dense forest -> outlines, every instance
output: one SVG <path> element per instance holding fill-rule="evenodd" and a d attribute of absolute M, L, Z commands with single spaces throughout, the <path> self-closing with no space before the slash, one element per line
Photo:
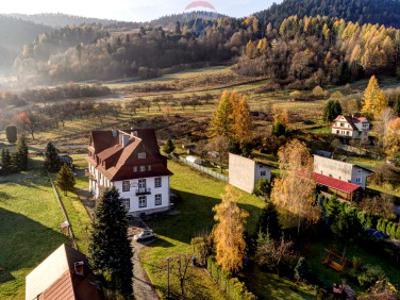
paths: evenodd
<path fill-rule="evenodd" d="M 274 28 L 270 23 L 266 28 L 263 38 L 249 41 L 239 62 L 235 68 L 237 72 L 247 75 L 264 75 L 280 83 L 293 85 L 297 88 L 305 87 L 305 88 L 328 83 L 341 84 L 377 73 L 393 75 L 398 74 L 399 61 L 400 31 L 391 27 L 387 28 L 382 25 L 360 24 L 327 17 L 308 17 L 300 18 L 295 15 L 284 20 L 279 27 Z"/>
<path fill-rule="evenodd" d="M 164 16 L 150 22 L 149 21 L 149 25 L 153 27 L 158 27 L 160 26 L 164 28 L 170 28 L 170 29 L 174 28 L 177 22 L 181 24 L 188 24 L 188 26 L 192 27 L 190 24 L 198 23 L 198 31 L 202 31 L 200 29 L 202 26 L 204 29 L 204 24 L 211 24 L 207 21 L 215 21 L 215 20 L 227 17 L 221 14 L 213 12 L 201 11 L 194 11 L 192 12 L 183 13 L 179 14 L 175 14 Z"/>
<path fill-rule="evenodd" d="M 400 27 L 400 21 L 399 17 L 400 13 L 400 1 L 396 0 L 285 0 L 280 4 L 275 4 L 263 11 L 256 13 L 255 16 L 264 24 L 272 23 L 274 26 L 278 26 L 286 18 L 293 15 L 296 15 L 301 18 L 305 16 L 317 16 L 317 15 L 342 18 L 348 21 L 358 22 L 362 24 L 369 23 L 373 24 L 377 23 L 389 26 Z"/>

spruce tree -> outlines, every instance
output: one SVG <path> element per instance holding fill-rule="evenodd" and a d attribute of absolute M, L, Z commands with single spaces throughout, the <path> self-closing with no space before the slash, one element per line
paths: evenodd
<path fill-rule="evenodd" d="M 56 181 L 58 185 L 64 193 L 66 196 L 68 191 L 72 191 L 75 185 L 75 179 L 73 174 L 70 168 L 69 168 L 65 163 L 61 168 L 57 176 L 57 180 Z"/>
<path fill-rule="evenodd" d="M 60 169 L 61 165 L 60 160 L 58 155 L 57 150 L 54 145 L 50 142 L 47 145 L 46 149 L 44 165 L 47 171 L 52 172 L 58 172 Z"/>
<path fill-rule="evenodd" d="M 9 143 L 10 143 L 14 144 L 17 140 L 17 127 L 15 126 L 7 126 L 6 129 L 6 137 Z"/>
<path fill-rule="evenodd" d="M 336 119 L 336 117 L 340 115 L 342 112 L 342 108 L 339 101 L 335 100 L 329 100 L 326 105 L 324 109 L 324 117 L 325 121 L 330 122 L 331 122 Z"/>
<path fill-rule="evenodd" d="M 28 169 L 28 147 L 26 142 L 26 138 L 23 134 L 18 140 L 17 147 L 15 154 L 13 156 L 13 162 L 18 171 L 24 171 Z"/>
<path fill-rule="evenodd" d="M 96 209 L 92 235 L 89 248 L 91 267 L 102 283 L 104 287 L 118 295 L 122 295 L 126 299 L 131 299 L 133 291 L 132 282 L 133 275 L 132 250 L 127 234 L 128 228 L 128 223 L 126 211 L 122 204 L 118 191 L 114 187 L 110 190 L 108 189 L 103 192 L 100 198 Z"/>
<path fill-rule="evenodd" d="M 8 149 L 3 148 L 2 150 L 1 157 L 1 175 L 9 175 L 12 171 L 12 166 L 10 154 Z"/>

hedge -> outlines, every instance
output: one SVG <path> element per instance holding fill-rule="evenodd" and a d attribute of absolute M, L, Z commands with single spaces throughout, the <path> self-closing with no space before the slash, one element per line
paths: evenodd
<path fill-rule="evenodd" d="M 237 278 L 231 276 L 227 273 L 220 269 L 221 268 L 217 265 L 212 257 L 209 257 L 207 261 L 207 269 L 213 279 L 219 286 L 222 291 L 224 291 L 228 298 L 232 300 L 254 300 L 256 299 L 255 295 L 248 291 L 244 283 L 240 282 Z"/>

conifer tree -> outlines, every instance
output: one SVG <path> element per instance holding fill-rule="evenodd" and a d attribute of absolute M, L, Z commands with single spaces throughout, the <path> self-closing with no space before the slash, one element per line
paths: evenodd
<path fill-rule="evenodd" d="M 369 83 L 364 93 L 362 113 L 367 114 L 376 118 L 380 117 L 381 114 L 388 104 L 387 99 L 383 91 L 380 89 L 377 78 L 373 75 L 370 79 Z"/>
<path fill-rule="evenodd" d="M 122 204 L 118 191 L 114 187 L 110 190 L 108 189 L 103 192 L 100 198 L 96 209 L 92 235 L 89 247 L 90 260 L 92 269 L 99 278 L 105 288 L 113 292 L 117 295 L 121 295 L 126 299 L 131 299 L 133 291 L 132 282 L 133 275 L 132 252 L 131 246 L 128 237 L 128 223 L 126 211 Z"/>
<path fill-rule="evenodd" d="M 18 140 L 17 147 L 16 151 L 13 156 L 13 164 L 15 165 L 16 169 L 20 171 L 24 171 L 28 169 L 28 147 L 26 142 L 26 138 L 23 134 Z"/>
<path fill-rule="evenodd" d="M 244 237 L 244 226 L 245 220 L 248 216 L 247 212 L 239 208 L 236 203 L 238 199 L 238 195 L 232 186 L 227 185 L 225 189 L 225 193 L 222 197 L 222 202 L 214 207 L 213 210 L 215 214 L 214 218 L 217 222 L 213 230 L 213 234 L 216 251 L 216 260 L 223 270 L 227 272 L 237 272 L 242 268 L 246 245 Z"/>
<path fill-rule="evenodd" d="M 252 120 L 251 121 L 250 110 L 246 99 L 243 95 L 237 102 L 233 107 L 233 114 L 232 118 L 233 122 L 232 127 L 232 131 L 236 142 L 243 146 L 245 144 L 251 140 Z M 234 97 L 233 93 L 231 97 Z"/>
<path fill-rule="evenodd" d="M 168 154 L 172 153 L 175 149 L 175 145 L 173 143 L 171 139 L 168 139 L 166 143 L 163 148 L 163 151 Z"/>
<path fill-rule="evenodd" d="M 6 175 L 10 174 L 12 170 L 12 166 L 10 154 L 8 149 L 3 148 L 2 150 L 1 157 L 1 168 L 2 166 L 0 173 L 2 175 Z"/>
<path fill-rule="evenodd" d="M 280 238 L 281 234 L 281 227 L 279 222 L 278 213 L 275 206 L 272 202 L 268 202 L 264 208 L 263 208 L 258 224 L 258 232 L 264 233 L 265 234 L 268 232 L 272 238 L 276 240 Z"/>
<path fill-rule="evenodd" d="M 329 100 L 326 105 L 324 109 L 324 118 L 327 122 L 331 122 L 336 119 L 336 117 L 340 115 L 342 112 L 342 108 L 339 101 L 335 100 Z"/>
<path fill-rule="evenodd" d="M 57 176 L 57 180 L 56 181 L 58 185 L 62 190 L 64 193 L 64 195 L 67 195 L 68 191 L 73 191 L 76 181 L 75 183 L 75 178 L 70 168 L 65 164 L 61 167 L 61 168 Z"/>
<path fill-rule="evenodd" d="M 229 92 L 225 90 L 222 94 L 210 125 L 210 132 L 211 136 L 220 136 L 229 137 L 231 133 L 231 125 L 232 105 L 231 96 Z"/>
<path fill-rule="evenodd" d="M 6 135 L 8 142 L 14 144 L 17 140 L 17 127 L 15 126 L 7 126 L 6 129 Z"/>
<path fill-rule="evenodd" d="M 61 164 L 57 151 L 57 150 L 54 145 L 50 142 L 47 145 L 46 149 L 44 165 L 47 171 L 52 172 L 57 172 L 60 170 Z"/>

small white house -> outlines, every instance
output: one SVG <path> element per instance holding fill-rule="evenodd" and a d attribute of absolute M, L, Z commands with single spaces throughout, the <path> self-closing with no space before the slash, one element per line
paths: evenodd
<path fill-rule="evenodd" d="M 368 141 L 368 135 L 370 128 L 370 124 L 367 118 L 363 117 L 349 116 L 339 115 L 334 121 L 332 125 L 332 134 L 343 137 L 346 137 L 354 139 L 360 139 L 364 141 Z"/>
<path fill-rule="evenodd" d="M 357 185 L 365 189 L 367 185 L 367 181 L 368 177 L 372 174 L 372 171 L 362 167 L 349 163 L 320 156 L 314 154 L 314 173 L 339 180 L 348 183 L 352 183 Z"/>
<path fill-rule="evenodd" d="M 256 183 L 259 179 L 264 178 L 270 181 L 272 175 L 271 170 L 269 167 L 255 161 L 251 159 L 238 155 L 229 153 L 229 184 L 249 193 L 253 193 Z"/>

